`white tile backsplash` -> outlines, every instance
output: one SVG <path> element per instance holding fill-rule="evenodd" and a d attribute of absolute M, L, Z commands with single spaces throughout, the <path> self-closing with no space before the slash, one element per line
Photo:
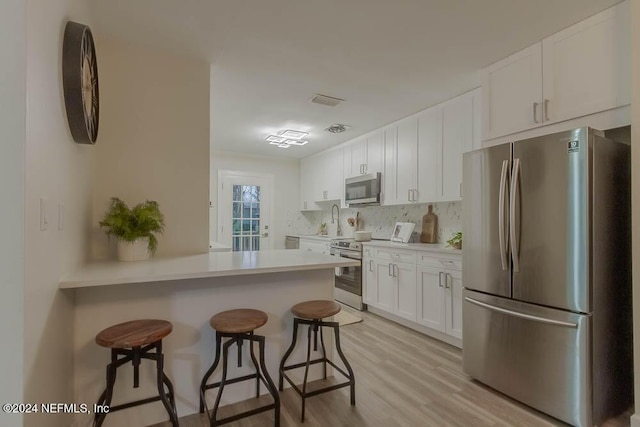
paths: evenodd
<path fill-rule="evenodd" d="M 369 207 L 340 209 L 340 222 L 343 235 L 347 236 L 355 229 L 347 224 L 347 218 L 356 216 L 357 212 L 360 212 L 360 217 L 363 222 L 363 229 L 372 232 L 372 238 L 387 239 L 391 237 L 392 230 L 396 222 L 412 222 L 416 224 L 414 231 L 414 241 L 419 241 L 419 234 L 421 230 L 422 218 L 427 212 L 429 204 L 414 204 L 398 206 L 373 206 Z M 335 234 L 335 225 L 331 225 L 331 211 L 328 205 L 326 210 L 310 212 L 292 212 L 287 224 L 288 229 L 287 234 L 302 235 L 317 234 L 321 223 L 325 221 L 328 225 L 330 234 Z M 461 218 L 462 202 L 442 202 L 433 204 L 433 211 L 438 217 L 438 226 L 437 237 L 440 244 L 450 238 L 452 234 L 461 230 Z"/>

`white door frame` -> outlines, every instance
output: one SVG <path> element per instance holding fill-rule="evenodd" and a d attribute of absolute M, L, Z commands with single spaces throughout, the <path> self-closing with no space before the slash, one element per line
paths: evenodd
<path fill-rule="evenodd" d="M 249 179 L 257 179 L 266 181 L 268 188 L 267 195 L 268 193 L 267 201 L 269 206 L 268 210 L 269 218 L 268 230 L 269 236 L 267 240 L 267 247 L 263 247 L 261 238 L 261 244 L 260 249 L 273 249 L 273 240 L 275 229 L 273 225 L 274 221 L 274 209 L 273 198 L 274 185 L 273 187 L 274 178 L 273 174 L 244 171 L 224 170 L 219 168 L 218 173 L 218 194 L 217 198 L 218 208 L 217 228 L 218 234 L 218 240 L 232 247 L 232 237 L 231 233 L 223 234 L 223 225 L 227 222 L 231 222 L 226 220 L 230 214 L 230 210 L 225 209 L 223 186 L 225 179 L 230 178 Z"/>

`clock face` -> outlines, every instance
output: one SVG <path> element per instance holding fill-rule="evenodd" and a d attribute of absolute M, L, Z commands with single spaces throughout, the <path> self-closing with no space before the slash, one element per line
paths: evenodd
<path fill-rule="evenodd" d="M 97 65 L 95 59 L 95 52 L 90 35 L 86 33 L 82 40 L 82 63 L 81 67 L 82 83 L 82 96 L 85 120 L 88 132 L 93 142 L 97 139 L 98 121 L 98 112 Z"/>
<path fill-rule="evenodd" d="M 94 144 L 97 139 L 99 119 L 99 94 L 97 62 L 92 34 L 88 26 L 69 21 L 65 29 L 63 52 L 63 79 L 65 102 L 70 131 L 75 141 L 79 143 Z"/>

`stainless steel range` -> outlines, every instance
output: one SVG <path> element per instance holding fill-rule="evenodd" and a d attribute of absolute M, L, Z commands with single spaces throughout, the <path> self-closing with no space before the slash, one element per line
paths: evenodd
<path fill-rule="evenodd" d="M 362 297 L 362 244 L 353 239 L 343 238 L 331 240 L 331 255 L 338 256 L 360 261 L 360 265 L 349 267 L 342 267 L 336 268 L 334 296 L 335 300 L 361 311 L 364 307 Z"/>

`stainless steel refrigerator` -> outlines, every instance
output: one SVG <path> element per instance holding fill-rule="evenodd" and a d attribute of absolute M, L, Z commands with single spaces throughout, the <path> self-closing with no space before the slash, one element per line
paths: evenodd
<path fill-rule="evenodd" d="M 464 371 L 481 382 L 515 399 L 572 425 L 592 426 L 626 410 L 632 403 L 632 365 L 630 175 L 630 146 L 603 138 L 600 132 L 587 127 L 569 131 L 495 146 L 466 153 L 463 160 L 463 361 Z"/>

